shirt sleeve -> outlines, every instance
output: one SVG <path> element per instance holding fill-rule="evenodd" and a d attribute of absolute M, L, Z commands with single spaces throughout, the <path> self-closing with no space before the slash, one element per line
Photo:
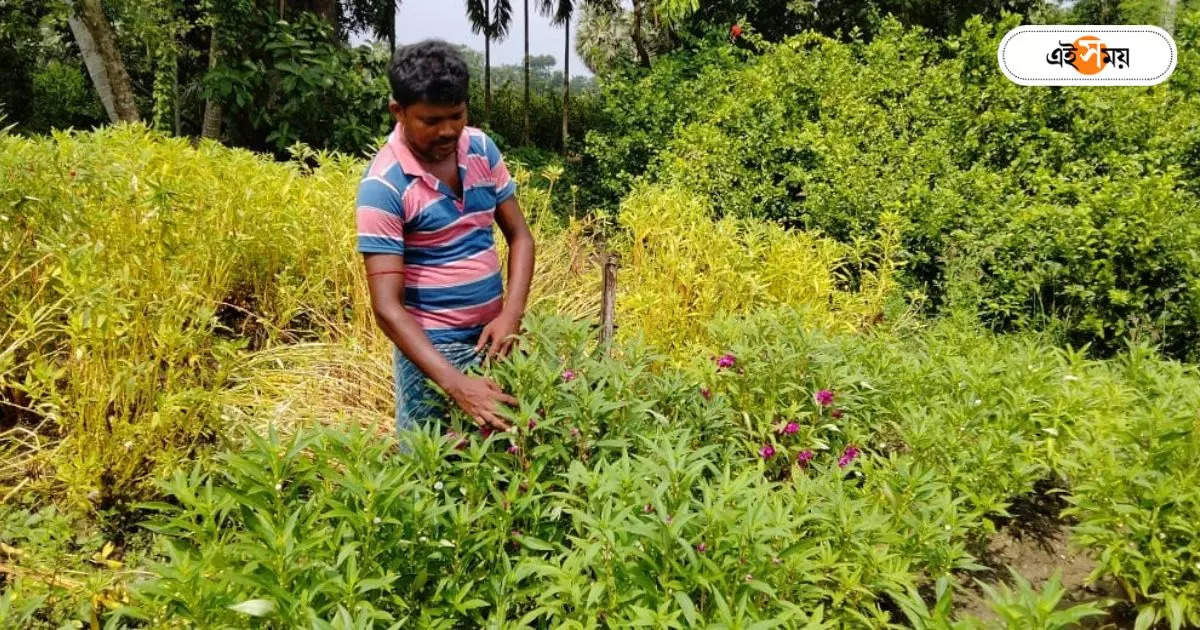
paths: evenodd
<path fill-rule="evenodd" d="M 500 152 L 491 137 L 486 136 L 486 153 L 495 186 L 497 204 L 501 203 L 514 196 L 516 192 L 516 184 L 510 173 Z"/>
<path fill-rule="evenodd" d="M 358 190 L 356 204 L 357 238 L 357 250 L 362 253 L 404 254 L 404 213 L 401 195 L 390 183 L 379 177 L 366 177 L 360 183 Z"/>

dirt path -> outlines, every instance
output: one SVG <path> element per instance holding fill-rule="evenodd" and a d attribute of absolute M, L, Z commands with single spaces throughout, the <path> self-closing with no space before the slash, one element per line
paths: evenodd
<path fill-rule="evenodd" d="M 998 533 L 989 539 L 986 548 L 976 551 L 981 563 L 989 570 L 960 578 L 969 594 L 958 602 L 958 616 L 972 615 L 986 622 L 994 622 L 998 619 L 989 606 L 985 595 L 974 580 L 978 580 L 991 586 L 1011 583 L 1010 568 L 1018 572 L 1040 591 L 1056 572 L 1061 572 L 1061 582 L 1066 592 L 1059 606 L 1064 609 L 1081 603 L 1120 599 L 1121 593 L 1115 584 L 1087 584 L 1087 578 L 1096 565 L 1096 559 L 1089 551 L 1073 548 L 1069 543 L 1069 524 L 1059 519 L 1058 515 L 1065 504 L 1058 496 L 1051 493 L 1047 487 L 1039 487 L 1037 491 L 1009 507 L 1013 517 L 998 524 Z M 1086 623 L 1083 627 L 1106 630 L 1133 627 L 1133 620 L 1122 605 L 1110 607 L 1110 616 Z"/>

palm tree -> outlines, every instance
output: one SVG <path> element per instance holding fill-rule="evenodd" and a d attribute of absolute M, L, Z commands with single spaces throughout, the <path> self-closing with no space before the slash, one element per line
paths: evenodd
<path fill-rule="evenodd" d="M 100 0 L 80 0 L 71 7 L 68 23 L 78 43 L 87 68 L 102 103 L 112 121 L 136 122 L 140 117 L 134 94 L 131 80 L 117 46 L 116 37 L 106 16 Z"/>
<path fill-rule="evenodd" d="M 565 31 L 564 40 L 563 103 L 562 134 L 562 150 L 565 157 L 567 151 L 569 110 L 569 100 L 570 76 L 569 72 L 570 60 L 571 19 L 577 6 L 586 0 L 539 0 L 539 12 L 550 17 L 553 25 L 563 25 Z"/>
<path fill-rule="evenodd" d="M 490 122 L 491 104 L 490 57 L 490 45 L 493 38 L 499 40 L 507 36 L 511 23 L 511 0 L 466 0 L 467 15 L 472 27 L 472 31 L 476 33 L 483 33 L 485 37 L 485 106 L 484 119 L 485 123 Z"/>
<path fill-rule="evenodd" d="M 529 36 L 529 0 L 524 0 L 524 107 L 523 111 L 524 115 L 524 120 L 523 145 L 529 145 L 531 137 L 530 106 L 530 73 Z"/>

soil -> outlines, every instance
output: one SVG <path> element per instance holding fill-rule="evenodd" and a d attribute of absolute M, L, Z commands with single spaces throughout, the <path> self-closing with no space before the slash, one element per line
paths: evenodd
<path fill-rule="evenodd" d="M 1099 630 L 1133 628 L 1133 618 L 1117 584 L 1108 582 L 1089 584 L 1087 578 L 1096 565 L 1096 558 L 1088 551 L 1069 545 L 1070 523 L 1059 518 L 1059 513 L 1066 505 L 1051 483 L 1039 483 L 1033 492 L 1015 502 L 1009 509 L 1012 516 L 997 523 L 997 533 L 987 540 L 984 548 L 975 550 L 977 558 L 987 570 L 959 577 L 965 593 L 957 599 L 957 617 L 973 616 L 990 624 L 998 621 L 976 579 L 993 587 L 1002 584 L 1012 586 L 1011 568 L 1028 580 L 1035 590 L 1041 590 L 1057 570 L 1061 572 L 1061 582 L 1066 592 L 1059 604 L 1060 609 L 1093 601 L 1104 608 L 1104 602 L 1118 600 L 1107 608 L 1108 616 L 1085 619 L 1081 627 Z"/>

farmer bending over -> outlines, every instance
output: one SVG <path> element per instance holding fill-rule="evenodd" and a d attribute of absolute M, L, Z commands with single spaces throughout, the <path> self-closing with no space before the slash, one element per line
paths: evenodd
<path fill-rule="evenodd" d="M 379 326 L 393 343 L 397 433 L 415 428 L 418 422 L 448 418 L 425 378 L 432 379 L 477 425 L 504 431 L 510 427 L 497 414 L 501 403 L 517 403 L 491 380 L 462 373 L 486 356 L 507 356 L 523 317 L 534 263 L 534 242 L 515 196 L 515 184 L 494 141 L 481 130 L 466 126 L 469 74 L 461 55 L 445 42 L 427 41 L 397 49 L 389 69 L 392 97 L 388 107 L 397 122 L 392 133 L 371 162 L 359 186 L 357 198 L 357 250 L 363 254 L 373 309 Z M 508 295 L 504 300 L 499 260 L 493 237 L 493 223 L 498 223 L 509 246 Z"/>

